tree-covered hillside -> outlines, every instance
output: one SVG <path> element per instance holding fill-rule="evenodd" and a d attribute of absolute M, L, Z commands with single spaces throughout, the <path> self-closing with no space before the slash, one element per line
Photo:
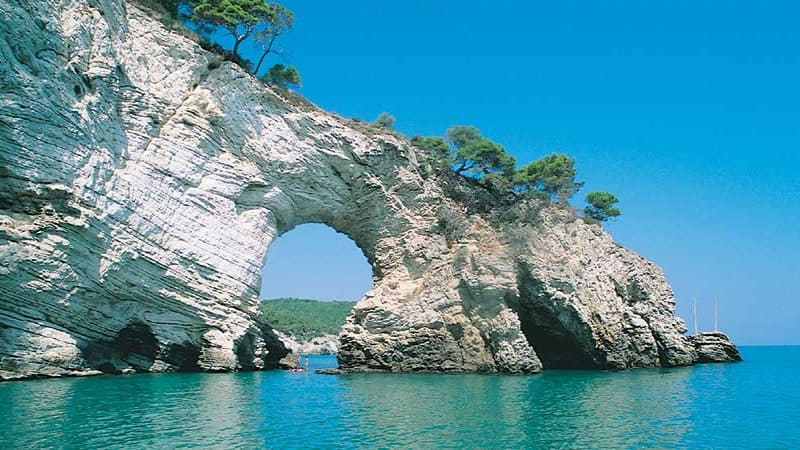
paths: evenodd
<path fill-rule="evenodd" d="M 326 302 L 308 299 L 282 298 L 276 299 L 264 300 L 261 305 L 262 314 L 266 322 L 279 331 L 291 333 L 299 339 L 308 339 L 325 334 L 338 334 L 348 315 L 356 302 L 350 301 L 334 301 Z"/>

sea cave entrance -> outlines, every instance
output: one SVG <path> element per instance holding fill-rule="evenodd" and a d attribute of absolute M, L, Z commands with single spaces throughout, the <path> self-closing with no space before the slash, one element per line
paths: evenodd
<path fill-rule="evenodd" d="M 518 315 L 523 334 L 540 359 L 544 369 L 599 369 L 605 364 L 602 356 L 593 350 L 591 332 L 571 308 L 556 306 L 558 301 L 554 299 L 553 293 L 548 293 L 543 282 L 531 276 L 532 271 L 524 266 L 519 266 L 517 279 L 519 291 L 519 299 L 510 305 Z M 565 292 L 573 289 L 570 285 L 562 282 L 561 287 Z"/>
<path fill-rule="evenodd" d="M 280 236 L 270 245 L 262 272 L 262 279 L 260 293 L 261 311 L 265 320 L 277 333 L 286 346 L 295 354 L 335 354 L 338 350 L 338 333 L 353 307 L 373 286 L 373 269 L 364 253 L 351 238 L 324 224 L 311 223 L 298 226 Z"/>

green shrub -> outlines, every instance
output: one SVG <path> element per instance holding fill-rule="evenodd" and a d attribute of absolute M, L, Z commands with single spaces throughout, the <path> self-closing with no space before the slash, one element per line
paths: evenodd
<path fill-rule="evenodd" d="M 262 79 L 270 84 L 277 85 L 284 87 L 292 86 L 301 87 L 301 80 L 298 71 L 293 67 L 287 67 L 281 64 L 276 64 L 271 68 L 270 68 Z"/>
<path fill-rule="evenodd" d="M 393 129 L 395 122 L 395 118 L 389 114 L 384 112 L 379 115 L 377 119 L 371 123 L 371 127 L 382 129 Z"/>
<path fill-rule="evenodd" d="M 478 178 L 491 174 L 509 178 L 514 172 L 515 162 L 514 158 L 506 153 L 502 146 L 482 137 L 478 129 L 470 126 L 456 126 L 446 130 L 447 140 L 451 148 L 451 158 L 456 167 L 454 169 L 457 174 L 468 174 Z"/>
<path fill-rule="evenodd" d="M 584 218 L 600 222 L 606 221 L 621 214 L 620 210 L 613 206 L 619 202 L 618 198 L 613 194 L 606 192 L 591 192 L 586 197 L 586 201 L 589 205 L 584 208 Z"/>
<path fill-rule="evenodd" d="M 584 184 L 575 180 L 577 172 L 574 166 L 575 160 L 564 154 L 553 153 L 539 160 L 533 162 L 515 172 L 513 180 L 515 191 L 524 194 L 537 191 L 546 193 L 551 200 L 558 200 L 562 205 L 566 205 L 568 201 Z"/>

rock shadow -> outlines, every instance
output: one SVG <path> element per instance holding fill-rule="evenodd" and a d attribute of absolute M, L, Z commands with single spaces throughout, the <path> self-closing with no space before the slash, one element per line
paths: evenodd
<path fill-rule="evenodd" d="M 519 299 L 509 301 L 509 306 L 518 314 L 523 334 L 542 362 L 544 369 L 596 369 L 604 367 L 605 363 L 603 356 L 596 350 L 591 337 L 591 331 L 587 325 L 581 321 L 574 310 L 546 291 L 544 283 L 534 277 L 527 266 L 522 265 L 518 269 L 517 278 L 519 293 Z"/>
<path fill-rule="evenodd" d="M 160 346 L 150 326 L 138 320 L 134 320 L 121 329 L 113 341 L 90 341 L 82 347 L 83 356 L 89 365 L 104 373 L 119 373 L 126 368 L 132 368 L 138 371 L 149 371 L 159 354 Z"/>

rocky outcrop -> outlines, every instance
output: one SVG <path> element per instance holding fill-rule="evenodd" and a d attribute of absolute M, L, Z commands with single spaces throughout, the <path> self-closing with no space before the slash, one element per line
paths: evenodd
<path fill-rule="evenodd" d="M 197 370 L 253 370 L 277 366 L 288 351 L 267 325 L 260 322 L 256 294 L 267 249 L 276 237 L 302 223 L 324 223 L 354 239 L 373 267 L 375 287 L 356 306 L 340 334 L 339 364 L 347 370 L 533 372 L 549 367 L 616 368 L 690 365 L 699 358 L 674 310 L 673 293 L 658 267 L 618 245 L 599 226 L 583 224 L 567 211 L 535 204 L 504 205 L 482 189 L 441 169 L 429 155 L 415 150 L 404 138 L 326 113 L 288 94 L 276 93 L 234 65 L 202 50 L 194 41 L 167 28 L 133 4 L 115 0 L 0 0 L 0 375 L 0 379 L 89 374 L 99 372 Z"/>
<path fill-rule="evenodd" d="M 689 339 L 695 347 L 698 357 L 697 362 L 702 363 L 729 362 L 742 361 L 740 353 L 736 347 L 726 334 L 714 331 L 716 332 L 705 332 L 690 336 Z"/>
<path fill-rule="evenodd" d="M 341 334 L 340 362 L 341 366 L 388 370 L 430 371 L 432 361 L 437 361 L 436 370 L 532 372 L 545 368 L 605 368 L 664 367 L 693 364 L 697 357 L 693 346 L 686 340 L 684 323 L 674 316 L 674 296 L 660 268 L 618 245 L 599 226 L 589 226 L 570 217 L 568 212 L 546 209 L 538 213 L 536 226 L 527 221 L 514 221 L 501 232 L 474 220 L 460 242 L 441 254 L 416 277 L 393 284 L 380 284 L 356 305 Z"/>
<path fill-rule="evenodd" d="M 321 336 L 317 336 L 310 339 L 300 339 L 290 334 L 283 333 L 275 329 L 275 333 L 287 349 L 294 354 L 299 355 L 334 355 L 338 354 L 339 344 L 338 336 L 327 334 Z"/>

